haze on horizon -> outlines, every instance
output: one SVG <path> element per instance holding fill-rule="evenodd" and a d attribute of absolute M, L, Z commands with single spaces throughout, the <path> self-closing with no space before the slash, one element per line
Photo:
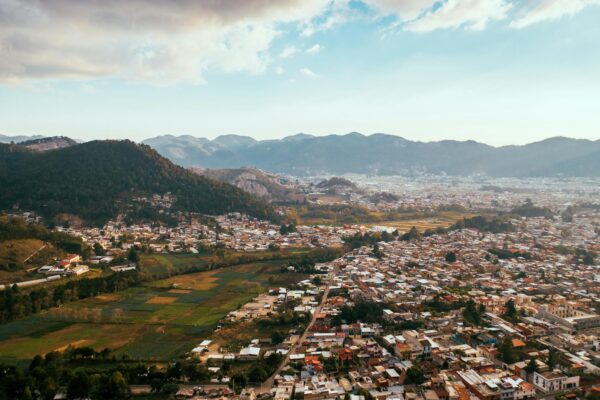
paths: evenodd
<path fill-rule="evenodd" d="M 63 135 L 81 139 L 126 138 L 138 141 L 158 135 L 171 134 L 213 138 L 222 134 L 247 135 L 259 140 L 280 138 L 302 132 L 314 135 L 381 132 L 419 141 L 474 140 L 492 145 L 523 144 L 558 136 L 600 140 L 600 0 L 236 0 L 213 2 L 155 0 L 150 8 L 143 0 L 92 2 L 61 0 L 39 2 L 31 0 L 0 0 L 0 135 Z"/>

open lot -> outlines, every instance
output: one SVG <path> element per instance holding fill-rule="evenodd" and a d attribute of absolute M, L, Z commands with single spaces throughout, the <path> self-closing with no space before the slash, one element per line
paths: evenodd
<path fill-rule="evenodd" d="M 175 359 L 194 347 L 228 312 L 240 306 L 271 287 L 275 287 L 303 279 L 303 275 L 279 273 L 281 266 L 287 264 L 286 260 L 253 262 L 236 266 L 179 276 L 153 282 L 146 285 L 111 294 L 106 294 L 75 302 L 17 321 L 0 326 L 0 362 L 16 363 L 31 359 L 34 355 L 64 349 L 68 346 L 89 346 L 99 350 L 108 347 L 114 349 L 117 355 L 127 354 L 135 358 L 162 361 Z M 165 256 L 165 261 L 173 265 L 173 256 Z"/>

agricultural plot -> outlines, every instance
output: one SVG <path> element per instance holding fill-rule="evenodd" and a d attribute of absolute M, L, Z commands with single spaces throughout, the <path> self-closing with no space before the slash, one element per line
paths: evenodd
<path fill-rule="evenodd" d="M 132 288 L 121 292 L 102 295 L 75 302 L 17 321 L 0 326 L 0 361 L 14 363 L 29 359 L 35 355 L 64 349 L 68 346 L 89 346 L 99 350 L 108 347 L 115 350 L 117 355 L 124 354 L 145 360 L 168 361 L 176 358 L 188 351 L 210 332 L 212 327 L 230 311 L 249 301 L 272 286 L 278 286 L 301 280 L 303 276 L 296 274 L 280 274 L 280 268 L 287 263 L 282 260 L 251 263 L 220 269 L 178 276 L 153 282 L 141 287 Z"/>
<path fill-rule="evenodd" d="M 445 228 L 450 226 L 462 219 L 471 217 L 474 215 L 457 212 L 449 212 L 441 212 L 432 217 L 420 218 L 413 218 L 391 221 L 386 221 L 374 224 L 375 225 L 394 227 L 401 232 L 405 232 L 409 230 L 414 226 L 418 230 L 422 232 L 428 229 L 434 229 L 439 227 L 443 227 Z"/>

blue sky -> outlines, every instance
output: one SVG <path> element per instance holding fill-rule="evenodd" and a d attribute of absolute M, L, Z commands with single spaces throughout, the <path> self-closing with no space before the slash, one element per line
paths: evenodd
<path fill-rule="evenodd" d="M 0 116 L 0 135 L 65 135 L 86 140 L 98 138 L 127 138 L 138 140 L 163 134 L 188 134 L 212 138 L 222 134 L 244 134 L 260 139 L 277 138 L 301 132 L 317 135 L 380 132 L 399 135 L 414 140 L 471 139 L 495 145 L 526 143 L 557 135 L 600 140 L 600 0 L 455 0 L 439 1 L 417 0 L 277 0 L 230 0 L 216 5 L 184 0 L 155 0 L 153 9 L 139 0 L 128 1 L 107 0 L 104 7 L 73 0 L 54 0 L 42 3 L 26 0 L 0 0 Z"/>

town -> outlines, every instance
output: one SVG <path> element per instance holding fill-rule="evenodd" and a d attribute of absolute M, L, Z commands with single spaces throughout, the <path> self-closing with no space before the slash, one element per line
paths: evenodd
<path fill-rule="evenodd" d="M 501 400 L 594 398 L 600 394 L 600 215 L 593 184 L 573 191 L 559 190 L 556 182 L 536 182 L 536 188 L 518 189 L 519 181 L 508 182 L 512 190 L 484 187 L 469 180 L 455 182 L 447 197 L 433 196 L 430 185 L 386 196 L 384 202 L 372 202 L 373 195 L 391 187 L 383 181 L 355 193 L 343 185 L 335 189 L 336 203 L 382 213 L 407 204 L 424 220 L 414 221 L 333 224 L 271 223 L 236 212 L 209 218 L 192 214 L 176 214 L 177 224 L 127 223 L 122 216 L 102 227 L 56 226 L 55 231 L 81 238 L 84 247 L 91 250 L 84 257 L 69 253 L 38 269 L 41 279 L 15 283 L 24 288 L 60 279 L 75 279 L 108 267 L 114 274 L 144 268 L 137 255 L 194 255 L 255 254 L 331 249 L 340 251 L 338 258 L 301 268 L 293 263 L 281 267 L 281 274 L 300 274 L 298 280 L 270 287 L 224 315 L 200 341 L 190 343 L 183 360 L 205 371 L 198 383 L 179 382 L 172 394 L 178 398 L 235 398 L 391 400 Z M 463 210 L 463 219 L 450 226 L 435 223 L 431 213 L 450 208 Z M 168 213 L 175 198 L 168 194 L 138 199 Z M 320 192 L 316 184 L 300 183 L 312 203 L 318 205 L 333 194 Z M 170 279 L 169 293 L 190 293 L 185 280 Z M 150 386 L 132 387 L 132 394 L 150 393 Z M 167 304 L 175 297 L 156 297 L 147 302 Z M 64 319 L 72 314 L 58 310 L 50 314 Z M 115 319 L 127 318 L 127 313 L 119 309 Z M 35 222 L 34 213 L 23 216 Z M 539 195 L 531 201 L 532 190 Z"/>

